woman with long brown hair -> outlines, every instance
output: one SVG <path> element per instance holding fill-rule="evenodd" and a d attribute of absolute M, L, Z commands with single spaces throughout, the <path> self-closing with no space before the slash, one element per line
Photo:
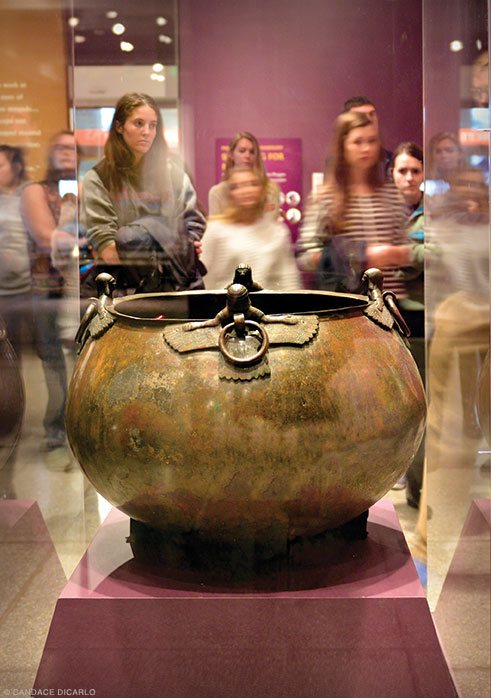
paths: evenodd
<path fill-rule="evenodd" d="M 87 237 L 96 251 L 98 264 L 120 265 L 124 260 L 128 273 L 125 284 L 128 288 L 140 284 L 140 290 L 175 290 L 203 287 L 195 253 L 206 226 L 206 221 L 198 206 L 195 190 L 187 173 L 169 154 L 163 133 L 163 124 L 160 110 L 153 98 L 145 94 L 131 93 L 123 96 L 117 104 L 104 151 L 104 158 L 85 176 L 81 210 L 81 223 L 85 227 Z M 175 252 L 180 241 L 180 254 Z"/>
<path fill-rule="evenodd" d="M 221 215 L 229 204 L 228 188 L 227 182 L 235 167 L 248 167 L 253 169 L 259 179 L 263 182 L 266 192 L 265 213 L 273 218 L 277 218 L 279 207 L 279 187 L 269 180 L 266 174 L 265 168 L 258 141 L 252 133 L 245 131 L 241 131 L 234 135 L 230 142 L 225 164 L 222 181 L 211 188 L 208 195 L 209 216 Z"/>
<path fill-rule="evenodd" d="M 336 119 L 333 143 L 333 154 L 325 186 L 313 199 L 309 205 L 297 244 L 299 265 L 304 271 L 311 272 L 315 279 L 314 285 L 331 290 L 360 292 L 362 274 L 368 267 L 379 267 L 384 273 L 385 287 L 400 296 L 405 295 L 404 281 L 397 276 L 397 269 L 408 261 L 410 250 L 404 231 L 407 215 L 403 201 L 393 183 L 385 180 L 383 169 L 383 156 L 377 127 L 363 113 L 347 112 Z"/>

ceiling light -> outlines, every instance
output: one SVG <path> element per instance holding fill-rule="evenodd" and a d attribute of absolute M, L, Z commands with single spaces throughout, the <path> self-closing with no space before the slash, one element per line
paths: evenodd
<path fill-rule="evenodd" d="M 107 11 L 105 16 L 109 19 L 113 19 L 117 17 L 118 15 L 119 14 L 115 11 Z"/>
<path fill-rule="evenodd" d="M 120 47 L 122 51 L 126 52 L 130 52 L 134 50 L 134 46 L 132 43 L 125 41 L 121 41 L 120 43 Z"/>
<path fill-rule="evenodd" d="M 78 44 L 84 43 L 86 41 L 86 37 L 82 35 L 75 35 L 74 38 L 74 42 Z"/>
<path fill-rule="evenodd" d="M 164 69 L 164 65 L 163 65 L 160 63 L 156 63 L 152 66 L 152 70 L 157 73 L 160 72 L 162 72 Z"/>
<path fill-rule="evenodd" d="M 169 36 L 164 34 L 160 34 L 158 37 L 159 42 L 163 43 L 168 44 L 172 43 L 172 38 Z"/>
<path fill-rule="evenodd" d="M 79 23 L 80 22 L 79 18 L 73 16 L 68 19 L 68 25 L 71 27 L 76 27 Z"/>
<path fill-rule="evenodd" d="M 165 81 L 165 76 L 161 74 L 153 73 L 152 73 L 150 77 L 152 80 L 161 82 L 164 81 Z"/>
<path fill-rule="evenodd" d="M 476 42 L 476 46 L 478 50 L 481 50 L 483 45 L 481 40 L 479 39 L 477 39 Z"/>
<path fill-rule="evenodd" d="M 455 40 L 451 42 L 450 43 L 449 47 L 451 52 L 458 52 L 462 50 L 463 50 L 464 46 L 463 42 L 459 40 Z"/>
<path fill-rule="evenodd" d="M 158 17 L 157 17 L 155 21 L 158 26 L 163 26 L 167 24 L 168 22 L 168 20 L 164 17 L 160 16 Z"/>
<path fill-rule="evenodd" d="M 125 32 L 126 28 L 123 24 L 119 23 L 115 23 L 111 28 L 112 32 L 117 35 L 121 35 Z"/>

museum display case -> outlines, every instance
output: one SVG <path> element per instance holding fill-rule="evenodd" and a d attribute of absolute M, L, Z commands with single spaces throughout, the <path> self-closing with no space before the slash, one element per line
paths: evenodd
<path fill-rule="evenodd" d="M 7 444 L 0 467 L 0 692 L 13 695 L 138 695 L 198 696 L 374 696 L 483 698 L 490 690 L 490 517 L 489 60 L 490 13 L 487 0 L 402 0 L 242 3 L 237 0 L 143 0 L 139 3 L 80 0 L 6 0 L 0 9 L 0 144 L 21 149 L 26 181 L 45 181 L 50 219 L 42 224 L 28 208 L 34 185 L 0 181 L 0 309 L 11 344 L 6 343 L 0 323 L 1 384 L 13 392 L 3 408 Z M 307 273 L 298 292 L 251 291 L 252 306 L 269 315 L 294 315 L 300 322 L 245 328 L 237 317 L 228 328 L 206 327 L 183 334 L 182 324 L 213 319 L 227 304 L 226 290 L 117 297 L 107 279 L 80 300 L 80 289 L 95 269 L 77 207 L 84 176 L 100 161 L 119 97 L 134 92 L 149 94 L 158 106 L 171 161 L 179 164 L 207 211 L 209 190 L 222 176 L 231 136 L 246 129 L 257 136 L 267 175 L 279 190 L 278 208 L 294 244 L 300 232 L 311 192 L 322 180 L 335 120 L 347 98 L 362 94 L 375 101 L 382 144 L 391 152 L 404 140 L 425 146 L 424 229 L 426 453 L 419 505 L 407 489 L 393 489 L 418 445 L 425 409 L 421 387 L 402 323 L 392 315 L 377 290 L 341 296 L 315 290 Z M 66 421 L 74 459 L 66 445 L 63 422 L 54 437 L 50 428 L 65 401 L 73 374 Z M 245 334 L 255 357 L 245 368 L 232 359 Z M 27 230 L 23 251 L 9 256 L 10 231 Z M 30 257 L 34 294 L 18 285 Z M 336 426 L 326 434 L 322 420 Z"/>

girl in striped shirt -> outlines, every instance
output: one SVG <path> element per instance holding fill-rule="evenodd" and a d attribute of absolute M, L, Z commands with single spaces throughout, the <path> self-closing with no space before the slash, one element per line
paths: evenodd
<path fill-rule="evenodd" d="M 377 126 L 362 113 L 349 112 L 339 116 L 336 121 L 333 145 L 333 154 L 325 187 L 312 199 L 307 211 L 297 245 L 299 267 L 314 275 L 314 285 L 333 291 L 360 292 L 362 272 L 371 267 L 378 267 L 384 272 L 385 288 L 395 292 L 398 297 L 405 297 L 404 280 L 397 275 L 397 270 L 409 261 L 411 249 L 405 231 L 407 211 L 401 196 L 393 183 L 385 181 L 382 163 L 383 154 Z"/>

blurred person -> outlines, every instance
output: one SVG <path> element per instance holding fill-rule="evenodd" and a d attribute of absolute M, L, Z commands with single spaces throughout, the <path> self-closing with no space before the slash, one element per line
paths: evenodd
<path fill-rule="evenodd" d="M 425 237 L 437 250 L 437 254 L 427 256 L 426 274 L 427 290 L 425 301 L 428 321 L 433 329 L 428 352 L 427 374 L 428 378 L 427 459 L 428 496 L 433 514 L 431 527 L 443 529 L 448 540 L 458 540 L 472 498 L 480 495 L 474 493 L 483 491 L 483 478 L 490 477 L 483 468 L 483 456 L 489 449 L 477 417 L 479 383 L 486 355 L 489 350 L 490 316 L 489 293 L 489 206 L 483 207 L 483 199 L 488 197 L 486 185 L 482 193 L 464 185 L 465 175 L 459 186 L 459 175 L 466 172 L 463 168 L 453 181 L 447 197 L 452 204 L 441 208 L 437 217 L 430 208 L 431 215 L 426 217 Z M 484 176 L 481 171 L 471 172 L 473 183 L 477 172 L 480 179 Z"/>
<path fill-rule="evenodd" d="M 406 224 L 406 231 L 412 246 L 411 255 L 408 261 L 408 269 L 403 273 L 406 281 L 407 298 L 401 300 L 400 305 L 404 310 L 420 312 L 424 311 L 424 280 L 423 276 L 424 258 L 424 198 L 422 188 L 424 177 L 423 151 L 417 144 L 410 142 L 404 142 L 399 145 L 394 153 L 391 170 L 394 182 L 402 196 L 407 206 L 409 214 Z"/>
<path fill-rule="evenodd" d="M 463 166 L 448 174 L 445 190 L 430 197 L 428 204 L 428 210 L 433 221 L 440 219 L 467 223 L 484 221 L 488 213 L 488 188 L 485 174 L 481 168 L 469 166 Z"/>
<path fill-rule="evenodd" d="M 467 221 L 475 220 L 477 223 L 487 219 L 488 214 L 489 196 L 488 187 L 486 183 L 485 174 L 480 168 L 472 167 L 463 167 L 451 176 L 450 181 L 451 186 L 447 200 L 447 212 L 453 214 L 458 221 L 462 216 Z"/>
<path fill-rule="evenodd" d="M 32 298 L 36 335 L 36 349 L 42 361 L 48 395 L 48 400 L 43 422 L 45 434 L 44 447 L 48 467 L 57 470 L 69 469 L 72 462 L 66 440 L 65 419 L 64 415 L 67 393 L 67 371 L 59 325 L 59 316 L 65 290 L 65 283 L 62 274 L 54 266 L 51 258 L 53 237 L 64 238 L 73 248 L 73 235 L 60 229 L 60 223 L 72 215 L 72 205 L 68 202 L 68 214 L 63 210 L 67 205 L 60 191 L 60 181 L 76 181 L 77 148 L 74 134 L 70 131 L 60 131 L 51 141 L 48 156 L 48 166 L 43 182 L 28 182 L 22 190 L 21 211 L 24 223 L 28 232 L 30 245 Z"/>
<path fill-rule="evenodd" d="M 378 267 L 384 272 L 384 287 L 394 292 L 400 298 L 406 296 L 404 281 L 397 274 L 398 269 L 406 265 L 411 258 L 411 247 L 407 242 L 405 231 L 407 209 L 393 182 L 385 181 L 383 171 L 383 154 L 377 127 L 364 113 L 350 112 L 338 116 L 335 125 L 332 154 L 326 185 L 310 202 L 297 243 L 298 263 L 303 270 L 312 274 L 318 287 L 333 291 L 358 292 L 362 289 L 361 279 L 364 271 L 371 267 Z"/>
<path fill-rule="evenodd" d="M 278 218 L 280 202 L 280 194 L 278 186 L 267 178 L 265 168 L 258 141 L 254 135 L 244 130 L 236 134 L 230 142 L 222 181 L 210 188 L 208 196 L 209 216 L 216 216 L 222 214 L 229 204 L 227 181 L 235 167 L 248 167 L 253 169 L 259 177 L 264 180 L 266 192 L 265 214 L 274 219 Z"/>
<path fill-rule="evenodd" d="M 380 132 L 380 128 L 378 116 L 376 108 L 371 100 L 365 96 L 355 96 L 346 100 L 343 106 L 342 113 L 353 112 L 364 113 L 370 121 L 375 124 Z M 393 157 L 392 152 L 384 148 L 383 147 L 384 159 L 384 170 L 389 180 L 390 178 L 389 167 Z"/>
<path fill-rule="evenodd" d="M 251 267 L 254 280 L 264 288 L 275 290 L 288 291 L 301 288 L 300 276 L 295 263 L 289 231 L 285 224 L 264 215 L 265 204 L 268 193 L 267 182 L 255 169 L 241 166 L 235 166 L 226 181 L 228 201 L 225 211 L 221 216 L 210 220 L 203 242 L 202 258 L 209 271 L 204 282 L 207 289 L 222 289 L 231 283 L 234 277 L 235 268 L 240 264 L 247 264 Z"/>
<path fill-rule="evenodd" d="M 489 105 L 489 55 L 488 51 L 482 51 L 474 61 L 472 65 L 471 76 L 471 91 L 474 102 L 477 107 L 487 108 Z"/>
<path fill-rule="evenodd" d="M 23 332 L 32 329 L 30 260 L 27 235 L 20 211 L 20 201 L 22 186 L 27 179 L 23 154 L 20 148 L 7 145 L 0 145 L 0 313 L 5 323 L 8 337 L 20 362 L 22 352 Z"/>
<path fill-rule="evenodd" d="M 405 280 L 407 297 L 400 299 L 399 303 L 402 314 L 411 332 L 409 340 L 412 355 L 417 364 L 424 385 L 425 382 L 425 334 L 424 301 L 424 199 L 421 188 L 424 178 L 423 151 L 417 144 L 410 142 L 403 142 L 395 150 L 391 169 L 394 182 L 407 205 L 409 214 L 406 225 L 406 230 L 411 246 L 411 254 L 406 267 L 397 273 Z M 406 475 L 392 489 L 406 489 L 407 502 L 411 506 L 418 508 L 422 485 L 424 462 L 424 441 L 423 441 Z"/>
<path fill-rule="evenodd" d="M 429 227 L 430 241 L 438 250 L 438 255 L 427 268 L 432 282 L 428 288 L 437 287 L 431 298 L 431 321 L 435 329 L 429 352 L 429 398 L 428 433 L 431 437 L 432 467 L 444 464 L 446 456 L 450 453 L 454 459 L 460 454 L 463 464 L 469 457 L 474 460 L 481 435 L 476 416 L 476 398 L 479 376 L 484 357 L 489 347 L 489 195 L 483 172 L 479 168 L 464 167 L 450 175 L 450 188 L 442 197 L 437 211 L 432 207 Z M 446 281 L 442 289 L 441 279 Z"/>
<path fill-rule="evenodd" d="M 207 219 L 199 209 L 195 190 L 183 167 L 170 157 L 163 133 L 163 124 L 160 110 L 151 96 L 138 93 L 129 93 L 120 98 L 117 104 L 104 150 L 104 158 L 84 177 L 80 217 L 88 240 L 96 251 L 97 263 L 93 277 L 104 269 L 113 274 L 121 291 L 128 293 L 139 291 L 179 290 L 203 287 L 202 276 L 204 270 L 197 260 Z"/>
<path fill-rule="evenodd" d="M 450 132 L 439 132 L 432 137 L 429 144 L 429 149 L 427 173 L 427 179 L 438 181 L 441 180 L 448 183 L 450 178 L 456 174 L 465 165 L 465 160 L 462 148 L 456 135 Z"/>

